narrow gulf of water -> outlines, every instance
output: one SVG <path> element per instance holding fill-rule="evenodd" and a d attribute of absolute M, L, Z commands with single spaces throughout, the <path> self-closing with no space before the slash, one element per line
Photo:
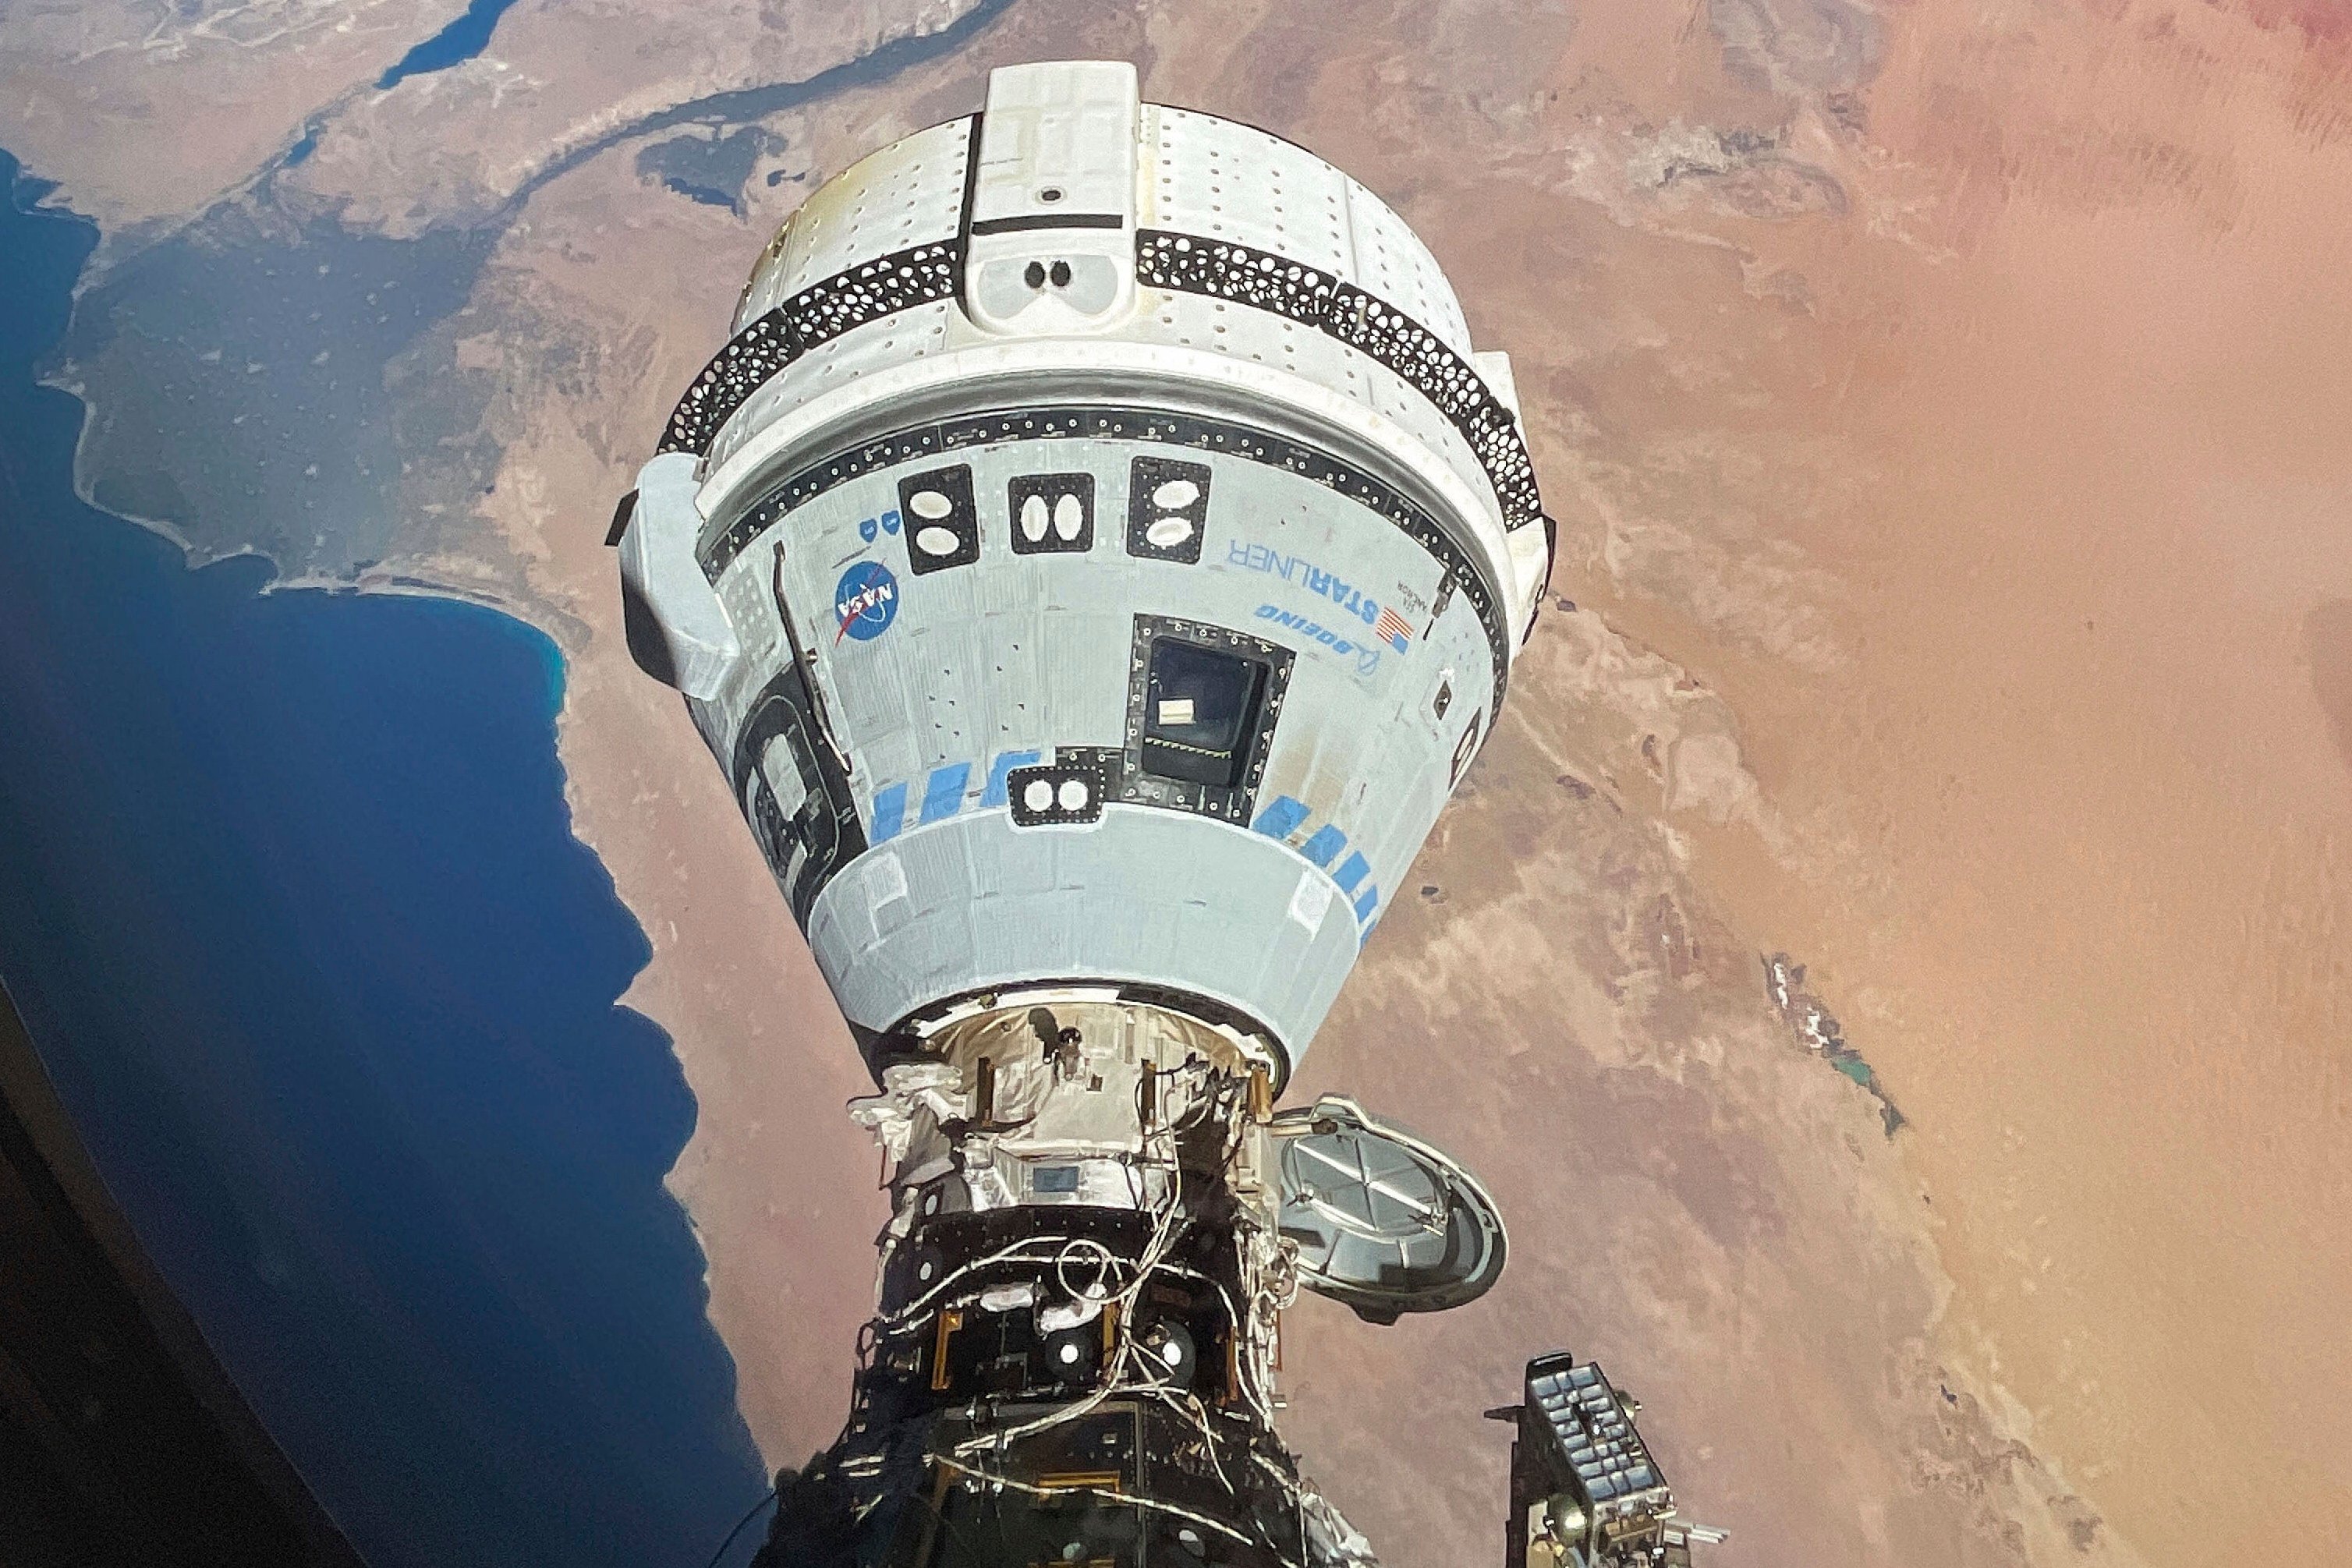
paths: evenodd
<path fill-rule="evenodd" d="M 435 34 L 414 47 L 379 78 L 376 87 L 387 89 L 407 77 L 442 70 L 481 54 L 488 45 L 504 11 L 513 4 L 513 0 L 472 0 L 466 11 Z"/>
<path fill-rule="evenodd" d="M 81 405 L 33 378 L 67 325 L 72 287 L 96 231 L 70 214 L 28 210 L 37 193 L 1 152 L 0 389 L 0 967 L 121 1205 L 263 1419 L 374 1568 L 481 1563 L 698 1567 L 765 1482 L 733 1401 L 733 1366 L 705 1321 L 699 1249 L 661 1180 L 691 1129 L 696 1109 L 661 1031 L 614 1003 L 648 951 L 598 862 L 570 833 L 553 741 L 563 671 L 545 637 L 498 613 L 439 600 L 260 592 L 271 572 L 252 558 L 190 572 L 169 543 L 78 501 L 68 481 Z"/>

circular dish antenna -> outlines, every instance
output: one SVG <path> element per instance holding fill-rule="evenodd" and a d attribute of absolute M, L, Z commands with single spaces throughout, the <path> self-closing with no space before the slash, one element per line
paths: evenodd
<path fill-rule="evenodd" d="M 1280 1147 L 1280 1228 L 1298 1245 L 1301 1280 L 1308 1288 L 1345 1303 L 1368 1321 L 1390 1323 L 1405 1312 L 1435 1312 L 1464 1304 L 1491 1289 L 1505 1265 L 1507 1240 L 1499 1211 L 1477 1180 L 1452 1158 L 1410 1134 L 1370 1118 L 1351 1099 L 1328 1095 L 1310 1107 L 1283 1112 L 1271 1119 Z"/>

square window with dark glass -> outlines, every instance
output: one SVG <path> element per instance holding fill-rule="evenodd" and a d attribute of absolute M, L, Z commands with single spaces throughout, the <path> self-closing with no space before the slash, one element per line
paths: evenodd
<path fill-rule="evenodd" d="M 1224 788 L 1240 786 L 1247 770 L 1251 745 L 1259 723 L 1269 673 L 1262 661 L 1163 636 L 1151 644 L 1146 687 L 1141 762 L 1144 772 L 1164 778 Z"/>

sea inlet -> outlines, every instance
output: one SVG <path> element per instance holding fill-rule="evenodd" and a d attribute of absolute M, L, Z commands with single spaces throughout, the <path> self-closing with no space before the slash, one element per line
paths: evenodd
<path fill-rule="evenodd" d="M 373 1568 L 498 1563 L 698 1568 L 767 1482 L 734 1403 L 734 1367 L 706 1320 L 701 1252 L 662 1179 L 692 1129 L 696 1108 L 662 1031 L 614 1002 L 649 951 L 595 857 L 571 834 L 553 737 L 564 673 L 552 643 L 511 618 L 447 600 L 265 590 L 274 568 L 249 555 L 191 571 L 172 542 L 79 500 L 70 478 L 83 406 L 37 379 L 64 332 L 95 232 L 0 157 L 0 969 L 121 1207 L 265 1423 Z"/>

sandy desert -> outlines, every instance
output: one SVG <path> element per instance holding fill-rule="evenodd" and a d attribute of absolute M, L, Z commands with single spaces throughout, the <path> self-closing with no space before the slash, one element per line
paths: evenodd
<path fill-rule="evenodd" d="M 257 92 L 158 171 L 78 165 L 56 103 L 129 101 L 103 47 L 47 43 L 46 92 L 0 114 L 0 138 L 129 236 L 165 235 L 270 174 L 278 208 L 397 237 L 448 226 L 485 247 L 467 300 L 418 349 L 477 402 L 497 481 L 401 520 L 373 562 L 281 561 L 292 577 L 485 598 L 548 629 L 571 666 L 562 745 L 575 820 L 656 946 L 629 1001 L 671 1031 L 701 1113 L 671 1184 L 696 1220 L 745 1414 L 771 1464 L 798 1464 L 839 1422 L 880 1218 L 873 1151 L 836 1108 L 866 1083 L 809 956 L 684 712 L 626 658 L 604 528 L 677 394 L 722 338 L 744 272 L 802 193 L 879 142 L 976 107 L 992 65 L 1068 55 L 1135 58 L 1149 97 L 1256 122 L 1333 158 L 1399 206 L 1452 273 L 1479 340 L 1511 351 L 1560 559 L 1507 716 L 1375 937 L 1290 1092 L 1342 1087 L 1452 1149 L 1489 1182 L 1513 1226 L 1511 1270 L 1475 1307 L 1379 1330 L 1310 1299 L 1288 1324 L 1289 1438 L 1398 1568 L 1492 1560 L 1508 1443 L 1478 1412 L 1507 1398 L 1527 1354 L 1571 1346 L 1633 1388 L 1688 1515 L 1732 1531 L 1725 1564 L 2340 1563 L 2352 1550 L 2352 19 L 2326 0 L 1702 0 L 1672 8 L 1624 0 L 1233 0 L 734 10 L 707 26 L 772 42 L 717 54 L 657 6 L 617 6 L 598 30 L 525 3 L 482 57 L 406 100 L 337 98 L 383 65 L 356 43 L 390 2 L 363 11 L 300 104 Z M 646 145 L 763 131 L 733 205 L 688 199 L 644 172 Z M 803 87 L 740 118 L 719 96 L 768 82 Z M 0 56 L 28 59 L 24 16 L 0 26 Z"/>

